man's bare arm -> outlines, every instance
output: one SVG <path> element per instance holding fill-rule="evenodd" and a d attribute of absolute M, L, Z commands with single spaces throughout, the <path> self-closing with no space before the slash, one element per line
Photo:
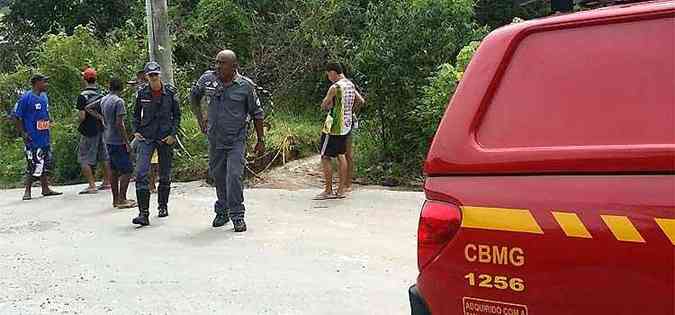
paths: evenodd
<path fill-rule="evenodd" d="M 128 141 L 129 139 L 127 132 L 124 121 L 124 115 L 118 115 L 116 119 L 115 128 L 117 128 L 126 146 L 129 143 Z"/>
<path fill-rule="evenodd" d="M 94 104 L 90 104 L 85 107 L 86 114 L 87 113 L 94 117 L 102 122 L 104 122 L 104 118 L 96 109 L 96 105 Z M 81 116 L 82 118 L 82 111 L 80 111 L 80 118 Z M 81 121 L 83 121 L 83 119 L 81 118 Z"/>
<path fill-rule="evenodd" d="M 15 125 L 16 129 L 22 138 L 23 138 L 25 143 L 27 143 L 31 141 L 30 137 L 23 127 L 23 121 L 19 117 L 15 118 Z"/>
<path fill-rule="evenodd" d="M 353 108 L 353 111 L 356 112 L 360 111 L 361 107 L 367 102 L 365 100 L 360 93 L 359 93 L 357 89 L 355 92 L 355 100 Z"/>
<path fill-rule="evenodd" d="M 334 104 L 333 105 L 333 101 L 337 91 L 335 85 L 331 86 L 322 102 L 321 107 L 324 110 L 328 110 L 332 108 Z"/>

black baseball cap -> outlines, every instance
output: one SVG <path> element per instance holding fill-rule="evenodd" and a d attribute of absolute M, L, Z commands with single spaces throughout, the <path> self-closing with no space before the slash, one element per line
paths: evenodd
<path fill-rule="evenodd" d="M 146 75 L 153 74 L 160 74 L 161 72 L 161 68 L 159 64 L 157 62 L 151 61 L 146 64 L 144 68 L 144 71 Z"/>
<path fill-rule="evenodd" d="M 31 84 L 34 84 L 39 81 L 48 81 L 49 79 L 50 78 L 46 76 L 41 74 L 34 74 L 31 78 L 30 80 Z"/>

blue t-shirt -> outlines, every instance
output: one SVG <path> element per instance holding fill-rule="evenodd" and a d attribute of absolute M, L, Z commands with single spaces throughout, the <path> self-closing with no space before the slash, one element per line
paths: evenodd
<path fill-rule="evenodd" d="M 18 118 L 22 120 L 24 129 L 30 137 L 32 141 L 28 145 L 28 149 L 47 148 L 50 144 L 50 123 L 48 99 L 47 94 L 43 92 L 39 95 L 35 95 L 33 91 L 29 91 L 24 93 L 17 103 L 15 115 Z"/>

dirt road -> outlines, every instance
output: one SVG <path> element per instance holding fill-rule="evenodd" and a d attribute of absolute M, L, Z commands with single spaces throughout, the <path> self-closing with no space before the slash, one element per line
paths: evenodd
<path fill-rule="evenodd" d="M 415 236 L 419 210 L 423 197 L 422 193 L 359 189 L 349 199 L 338 201 L 310 201 L 319 189 L 302 189 L 302 185 L 280 189 L 250 189 L 246 192 L 249 232 L 235 235 L 231 224 L 217 230 L 211 227 L 214 190 L 198 182 L 176 184 L 172 194 L 169 218 L 159 220 L 153 210 L 150 227 L 136 228 L 130 222 L 136 210 L 116 210 L 111 207 L 109 193 L 87 196 L 76 195 L 83 186 L 58 187 L 66 195 L 52 199 L 40 198 L 27 202 L 20 201 L 22 190 L 0 190 L 0 314 L 313 314 L 373 314 L 392 315 L 409 313 L 406 290 L 416 277 Z M 156 196 L 153 196 L 152 209 L 156 207 Z"/>

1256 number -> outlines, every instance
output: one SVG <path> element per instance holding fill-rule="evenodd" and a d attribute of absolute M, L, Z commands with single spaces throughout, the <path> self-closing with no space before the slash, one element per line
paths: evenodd
<path fill-rule="evenodd" d="M 484 288 L 494 288 L 502 290 L 510 289 L 516 292 L 521 292 L 525 291 L 525 283 L 523 279 L 519 278 L 509 278 L 505 276 L 495 276 L 484 274 L 477 275 L 474 273 L 468 273 L 464 278 L 468 280 L 469 286 L 476 286 Z"/>

